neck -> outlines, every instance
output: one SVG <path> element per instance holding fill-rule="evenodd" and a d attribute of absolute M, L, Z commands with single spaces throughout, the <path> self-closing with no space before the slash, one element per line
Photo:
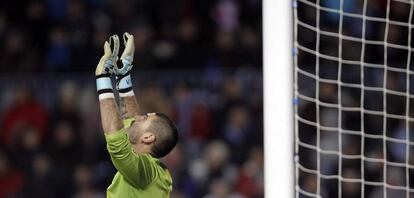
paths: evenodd
<path fill-rule="evenodd" d="M 150 154 L 150 146 L 141 144 L 134 144 L 136 145 L 132 145 L 133 151 L 138 154 Z"/>

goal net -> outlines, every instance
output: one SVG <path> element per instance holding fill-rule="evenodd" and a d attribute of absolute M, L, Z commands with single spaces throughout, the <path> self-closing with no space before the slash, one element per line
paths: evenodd
<path fill-rule="evenodd" d="M 414 197 L 414 62 L 412 56 L 413 42 L 413 19 L 414 3 L 409 0 L 295 0 L 293 4 L 294 16 L 294 48 L 293 52 L 295 69 L 294 75 L 295 83 L 294 93 L 295 135 L 295 197 L 393 197 Z"/>

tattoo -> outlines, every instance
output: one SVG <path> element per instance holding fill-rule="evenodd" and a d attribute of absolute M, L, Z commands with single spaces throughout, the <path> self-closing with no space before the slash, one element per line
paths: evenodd
<path fill-rule="evenodd" d="M 124 97 L 119 97 L 119 101 L 120 113 L 122 119 L 126 119 L 128 116 L 128 111 L 126 105 L 127 107 Z"/>
<path fill-rule="evenodd" d="M 139 107 L 136 100 L 135 96 L 129 96 L 125 97 L 120 97 L 120 106 L 123 118 L 128 118 L 133 117 L 139 114 Z"/>

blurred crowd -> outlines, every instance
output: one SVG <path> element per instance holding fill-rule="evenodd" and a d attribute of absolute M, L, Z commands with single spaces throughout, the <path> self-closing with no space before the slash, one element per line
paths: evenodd
<path fill-rule="evenodd" d="M 103 42 L 112 34 L 121 34 L 127 31 L 135 35 L 136 59 L 135 66 L 142 68 L 202 68 L 211 66 L 224 67 L 235 67 L 246 66 L 260 68 L 262 59 L 261 38 L 261 0 L 221 0 L 207 1 L 185 0 L 46 0 L 1 0 L 0 5 L 0 72 L 54 72 L 93 71 L 102 53 Z"/>
<path fill-rule="evenodd" d="M 414 154 L 412 144 L 414 140 L 414 126 L 410 120 L 414 115 L 414 104 L 412 98 L 414 91 L 414 84 L 411 73 L 414 67 L 411 49 L 414 45 L 409 24 L 413 25 L 410 12 L 412 2 L 377 0 L 354 0 L 344 1 L 341 7 L 340 1 L 320 1 L 322 7 L 338 11 L 342 7 L 342 13 L 348 13 L 341 16 L 340 12 L 321 10 L 319 23 L 316 21 L 317 9 L 311 5 L 313 1 L 301 0 L 298 4 L 298 21 L 320 29 L 320 42 L 317 43 L 317 32 L 300 23 L 297 27 L 299 48 L 297 54 L 299 99 L 298 106 L 298 115 L 305 120 L 297 121 L 299 141 L 302 145 L 298 148 L 299 162 L 304 168 L 316 170 L 319 163 L 319 173 L 325 176 L 319 180 L 322 197 L 337 197 L 340 190 L 343 197 L 361 197 L 361 193 L 370 198 L 383 197 L 384 187 L 388 197 L 405 197 L 405 187 L 414 188 L 414 172 L 411 168 L 414 163 Z M 307 192 L 316 193 L 318 181 L 317 175 L 300 169 L 298 185 Z M 318 131 L 316 126 L 305 122 L 318 122 L 322 128 Z M 317 57 L 314 50 L 331 57 Z M 319 104 L 305 97 L 319 98 Z M 368 182 L 376 182 L 383 185 L 373 185 Z M 319 146 L 320 151 L 309 146 Z M 401 189 L 394 189 L 388 186 L 397 186 Z M 338 181 L 338 177 L 342 177 L 345 181 Z M 319 152 L 320 158 L 318 163 L 317 152 Z M 382 116 L 384 111 L 389 116 Z M 335 58 L 348 61 L 337 61 Z M 300 193 L 300 197 L 308 197 Z M 367 3 L 364 11 L 364 2 Z M 365 181 L 362 185 L 359 180 Z"/>
<path fill-rule="evenodd" d="M 166 72 L 141 70 L 137 69 L 133 78 L 138 99 L 143 112 L 164 112 L 172 117 L 179 129 L 180 140 L 178 146 L 163 160 L 173 176 L 174 184 L 172 197 L 233 197 L 237 198 L 252 197 L 263 197 L 264 188 L 263 163 L 263 149 L 262 86 L 261 71 L 253 68 L 243 68 L 229 72 L 219 70 L 200 72 L 190 72 L 196 79 L 192 80 L 188 77 L 178 77 Z M 99 105 L 96 94 L 93 73 L 73 76 L 59 75 L 45 79 L 36 76 L 26 80 L 17 80 L 12 84 L 4 83 L 1 100 L 0 167 L 0 197 L 104 197 L 106 189 L 112 180 L 115 172 L 106 149 L 100 122 Z M 16 75 L 1 78 L 2 83 L 18 77 Z M 149 81 L 145 76 L 151 76 Z"/>
<path fill-rule="evenodd" d="M 129 32 L 135 36 L 135 56 L 133 77 L 135 84 L 135 91 L 144 112 L 164 112 L 175 120 L 181 133 L 178 146 L 163 160 L 172 174 L 174 182 L 172 197 L 206 198 L 227 197 L 239 198 L 250 197 L 263 197 L 263 162 L 262 75 L 261 0 L 219 0 L 209 1 L 187 0 L 42 0 L 1 0 L 0 5 L 0 117 L 0 197 L 105 197 L 105 190 L 109 185 L 115 172 L 106 150 L 100 123 L 99 109 L 95 86 L 94 71 L 97 63 L 103 52 L 102 46 L 111 34 Z"/>

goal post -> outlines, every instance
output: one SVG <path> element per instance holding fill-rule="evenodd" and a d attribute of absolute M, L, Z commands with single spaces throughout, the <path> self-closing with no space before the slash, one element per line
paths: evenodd
<path fill-rule="evenodd" d="M 292 103 L 293 93 L 293 70 L 292 43 L 293 39 L 292 34 L 292 2 L 289 0 L 263 0 L 263 40 L 264 64 L 263 68 L 264 82 L 264 122 L 265 172 L 265 197 L 293 197 L 294 193 L 294 186 L 293 182 L 294 175 L 293 170 L 294 166 L 293 159 L 293 107 Z"/>

